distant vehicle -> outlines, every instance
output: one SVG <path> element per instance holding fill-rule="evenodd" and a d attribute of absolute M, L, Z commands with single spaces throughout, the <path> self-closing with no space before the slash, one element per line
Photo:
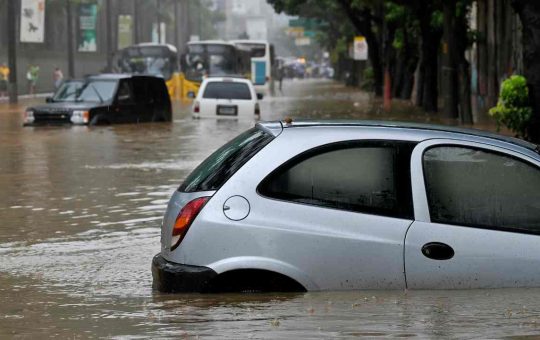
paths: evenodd
<path fill-rule="evenodd" d="M 302 122 L 285 121 L 259 124 L 226 144 L 200 164 L 185 180 L 171 198 L 162 223 L 161 252 L 154 257 L 152 268 L 155 289 L 168 292 L 349 290 L 354 289 L 448 289 L 517 287 L 540 287 L 540 157 L 538 145 L 482 131 L 429 125 L 389 122 L 320 121 Z"/>
<path fill-rule="evenodd" d="M 189 96 L 194 98 L 192 106 L 192 114 L 194 118 L 216 117 L 221 118 L 245 118 L 252 119 L 260 114 L 260 108 L 258 100 L 263 98 L 262 94 L 257 94 L 253 85 L 250 80 L 242 78 L 222 77 L 208 77 L 203 81 L 200 89 L 197 94 L 190 92 Z"/>
<path fill-rule="evenodd" d="M 172 111 L 170 99 L 163 78 L 151 76 L 138 76 L 114 74 L 102 74 L 88 77 L 83 80 L 71 80 L 64 82 L 53 96 L 47 99 L 47 104 L 30 107 L 25 110 L 24 125 L 59 124 L 93 125 L 117 123 L 128 123 L 158 121 L 172 121 Z"/>
<path fill-rule="evenodd" d="M 250 78 L 251 66 L 251 57 L 249 51 L 237 48 L 234 44 L 218 40 L 210 40 L 206 41 L 189 42 L 187 45 L 187 53 L 181 56 L 181 66 L 184 76 L 183 87 L 185 94 L 182 95 L 186 97 L 189 92 L 197 93 L 202 82 L 205 77 L 239 75 L 248 79 Z"/>
<path fill-rule="evenodd" d="M 275 57 L 274 46 L 267 41 L 261 40 L 233 40 L 231 42 L 240 48 L 249 50 L 251 57 L 251 79 L 257 91 L 263 93 L 273 93 L 275 84 L 274 81 L 276 69 L 275 68 L 276 62 Z"/>
<path fill-rule="evenodd" d="M 169 95 L 173 99 L 179 99 L 180 95 L 180 74 L 177 48 L 169 44 L 145 43 L 141 43 L 124 48 L 120 53 L 118 61 L 119 72 L 142 75 L 152 75 L 161 77 L 165 79 Z"/>

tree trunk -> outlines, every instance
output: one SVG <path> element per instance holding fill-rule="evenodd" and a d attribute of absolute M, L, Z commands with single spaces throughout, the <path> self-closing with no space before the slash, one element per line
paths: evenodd
<path fill-rule="evenodd" d="M 422 106 L 426 112 L 438 112 L 438 54 L 441 35 L 440 33 L 433 31 L 431 27 L 422 30 L 422 41 L 423 83 Z"/>
<path fill-rule="evenodd" d="M 524 74 L 527 79 L 531 104 L 533 111 L 533 115 L 530 122 L 527 133 L 530 140 L 536 144 L 540 144 L 540 5 L 537 1 L 523 0 L 513 0 L 512 4 L 515 10 L 518 14 L 523 24 L 524 67 Z"/>
<path fill-rule="evenodd" d="M 364 34 L 366 41 L 368 45 L 368 57 L 374 72 L 374 92 L 377 97 L 381 97 L 383 93 L 384 75 L 382 59 L 380 53 L 380 45 L 378 40 L 371 30 L 370 30 Z"/>
<path fill-rule="evenodd" d="M 471 103 L 471 90 L 470 69 L 470 65 L 468 61 L 464 57 L 459 66 L 459 76 L 460 90 L 459 94 L 460 98 L 460 119 L 463 124 L 473 124 L 472 108 Z"/>
<path fill-rule="evenodd" d="M 381 45 L 374 28 L 376 24 L 373 20 L 373 16 L 371 10 L 368 8 L 360 8 L 352 7 L 351 1 L 343 0 L 338 0 L 339 3 L 344 12 L 348 17 L 351 23 L 355 28 L 357 32 L 365 37 L 368 45 L 368 58 L 374 71 L 374 91 L 376 96 L 380 97 L 383 93 L 383 82 L 384 76 L 383 65 L 381 55 Z M 382 27 L 378 27 L 379 33 Z"/>
<path fill-rule="evenodd" d="M 443 107 L 443 113 L 448 118 L 458 118 L 458 90 L 457 63 L 457 51 L 456 32 L 457 28 L 456 11 L 456 0 L 448 0 L 443 2 L 443 12 L 444 20 L 443 29 L 442 68 L 442 80 L 441 93 L 444 102 Z"/>

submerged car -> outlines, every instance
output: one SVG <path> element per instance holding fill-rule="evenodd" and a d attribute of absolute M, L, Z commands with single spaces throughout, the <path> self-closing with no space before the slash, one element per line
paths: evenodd
<path fill-rule="evenodd" d="M 442 289 L 524 287 L 540 286 L 540 154 L 537 146 L 520 140 L 480 131 L 437 126 L 387 122 L 288 122 L 260 123 L 231 141 L 211 155 L 190 174 L 171 198 L 161 226 L 161 252 L 154 257 L 152 265 L 154 288 L 166 292 L 267 291 L 302 291 L 366 289 Z"/>
<path fill-rule="evenodd" d="M 251 81 L 243 78 L 223 77 L 207 77 L 202 83 L 197 95 L 191 92 L 189 94 L 194 100 L 192 107 L 192 114 L 194 118 L 243 118 L 252 119 L 260 115 L 260 108 L 258 100 L 263 98 L 263 94 L 257 94 Z"/>
<path fill-rule="evenodd" d="M 163 79 L 158 77 L 120 74 L 103 74 L 88 77 L 83 80 L 70 80 L 63 83 L 51 98 L 47 98 L 47 104 L 27 108 L 25 112 L 24 125 L 59 124 L 97 125 L 102 124 L 146 122 L 157 121 L 172 121 L 172 111 L 170 99 Z"/>

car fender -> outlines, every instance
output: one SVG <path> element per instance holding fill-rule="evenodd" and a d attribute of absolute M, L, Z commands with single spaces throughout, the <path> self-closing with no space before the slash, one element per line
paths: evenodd
<path fill-rule="evenodd" d="M 240 257 L 235 257 L 223 259 L 216 262 L 212 263 L 207 266 L 219 274 L 234 270 L 249 269 L 267 270 L 284 275 L 298 282 L 308 291 L 315 290 L 320 290 L 318 286 L 309 278 L 309 276 L 294 266 L 284 262 L 269 258 L 248 256 L 244 256 Z"/>

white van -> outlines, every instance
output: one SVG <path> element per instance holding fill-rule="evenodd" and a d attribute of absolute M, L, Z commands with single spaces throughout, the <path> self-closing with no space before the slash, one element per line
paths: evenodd
<path fill-rule="evenodd" d="M 209 77 L 203 81 L 196 97 L 193 92 L 188 93 L 190 97 L 195 97 L 192 107 L 192 114 L 194 118 L 204 118 L 208 117 L 215 118 L 246 118 L 251 119 L 260 115 L 260 108 L 258 100 L 263 98 L 261 94 L 257 94 L 251 81 L 243 78 L 221 77 Z"/>

